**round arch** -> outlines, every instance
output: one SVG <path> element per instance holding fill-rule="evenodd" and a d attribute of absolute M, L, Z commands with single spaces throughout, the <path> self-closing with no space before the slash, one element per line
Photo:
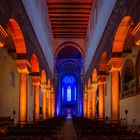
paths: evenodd
<path fill-rule="evenodd" d="M 69 60 L 71 61 L 67 60 L 65 61 L 59 66 L 58 71 L 59 72 L 62 67 L 67 64 L 71 64 L 75 65 L 78 69 L 80 72 L 81 68 L 80 67 L 75 61 L 71 60 Z"/>
<path fill-rule="evenodd" d="M 123 96 L 127 96 L 125 94 L 127 93 L 124 91 L 127 91 L 131 89 L 133 89 L 134 85 L 134 77 L 135 79 L 134 74 L 134 64 L 132 60 L 130 59 L 126 59 L 126 62 L 125 60 L 124 65 L 122 71 L 122 90 Z"/>
<path fill-rule="evenodd" d="M 91 79 L 89 77 L 88 82 L 88 88 L 92 87 L 91 86 Z"/>
<path fill-rule="evenodd" d="M 42 70 L 41 75 L 41 79 L 42 83 L 46 83 L 46 74 L 45 70 Z"/>
<path fill-rule="evenodd" d="M 57 48 L 54 52 L 54 57 L 56 60 L 56 57 L 61 50 L 66 47 L 71 46 L 75 48 L 81 53 L 82 57 L 84 57 L 84 51 L 83 50 L 77 43 L 73 42 L 65 42 L 63 43 L 58 47 Z"/>
<path fill-rule="evenodd" d="M 101 56 L 99 67 L 99 71 L 106 71 L 107 69 L 107 62 L 106 64 L 107 57 L 107 53 L 105 52 L 103 52 Z"/>
<path fill-rule="evenodd" d="M 38 60 L 35 54 L 32 54 L 30 61 L 31 63 L 32 68 L 32 72 L 39 72 L 40 70 L 39 69 L 39 65 Z"/>
<path fill-rule="evenodd" d="M 26 54 L 27 52 L 25 42 L 24 37 L 22 33 L 21 29 L 19 25 L 16 21 L 17 20 L 10 18 L 12 19 L 9 19 L 7 26 L 9 31 L 10 31 L 11 34 L 15 44 L 16 52 L 16 53 L 21 54 Z"/>
<path fill-rule="evenodd" d="M 50 79 L 48 79 L 47 84 L 49 89 L 51 89 L 51 83 Z"/>
<path fill-rule="evenodd" d="M 85 84 L 84 89 L 84 91 L 87 91 L 87 84 Z"/>
<path fill-rule="evenodd" d="M 95 67 L 92 73 L 92 82 L 97 80 L 97 71 Z"/>
<path fill-rule="evenodd" d="M 122 52 L 123 50 L 123 46 L 128 32 L 130 28 L 133 23 L 133 21 L 131 17 L 129 16 L 125 16 L 120 23 L 118 28 L 116 32 L 113 44 L 112 52 Z"/>

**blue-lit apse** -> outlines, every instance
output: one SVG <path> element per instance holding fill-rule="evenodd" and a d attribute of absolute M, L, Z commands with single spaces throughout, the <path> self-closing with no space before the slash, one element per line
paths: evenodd
<path fill-rule="evenodd" d="M 55 100 L 56 98 L 55 107 L 56 113 L 55 111 L 56 116 L 83 116 L 83 74 L 83 58 L 80 51 L 75 47 L 73 46 L 78 45 L 77 44 L 70 42 L 75 45 L 70 46 L 68 42 L 68 46 L 63 47 L 57 54 L 56 59 L 56 66 L 55 64 L 56 72 L 56 93 Z"/>
<path fill-rule="evenodd" d="M 77 105 L 76 94 L 76 85 L 77 87 L 76 78 L 74 76 L 70 75 L 67 75 L 63 77 L 61 82 L 62 88 L 62 96 L 61 94 L 62 100 L 62 104 L 61 102 L 62 108 L 62 115 L 66 115 L 68 110 L 70 112 L 74 115 L 76 115 L 77 111 L 76 110 Z"/>

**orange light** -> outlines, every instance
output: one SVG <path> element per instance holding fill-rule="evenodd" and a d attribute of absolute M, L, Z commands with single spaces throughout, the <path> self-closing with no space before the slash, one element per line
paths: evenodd
<path fill-rule="evenodd" d="M 0 26 L 0 37 L 1 35 L 0 40 L 0 47 L 3 47 L 5 43 L 5 40 L 8 35 L 1 25 Z"/>
<path fill-rule="evenodd" d="M 13 38 L 15 44 L 16 52 L 20 54 L 26 54 L 26 47 L 23 35 L 19 25 L 18 24 L 14 19 L 10 19 L 7 26 L 8 26 L 8 28 L 10 31 Z"/>
<path fill-rule="evenodd" d="M 131 26 L 133 22 L 131 17 L 129 16 L 128 16 L 124 17 L 124 18 L 121 22 L 117 30 L 113 44 L 113 48 L 112 52 L 122 52 L 123 50 L 123 45 L 126 38 L 126 36 L 128 32 L 129 28 L 130 30 L 130 26 Z"/>
<path fill-rule="evenodd" d="M 39 72 L 39 67 L 38 60 L 35 54 L 32 54 L 31 61 L 32 68 L 32 72 Z"/>
<path fill-rule="evenodd" d="M 105 84 L 101 83 L 99 85 L 99 119 L 103 119 L 104 117 L 104 85 Z"/>
<path fill-rule="evenodd" d="M 111 75 L 112 77 L 112 120 L 117 121 L 115 120 L 119 120 L 119 72 L 117 71 L 112 71 Z"/>
<path fill-rule="evenodd" d="M 92 117 L 95 118 L 96 118 L 96 94 L 97 86 L 94 82 L 94 84 L 92 84 Z"/>
<path fill-rule="evenodd" d="M 35 114 L 34 113 L 35 117 L 35 121 L 38 121 L 39 120 L 40 110 L 39 97 L 39 84 L 35 84 L 34 87 L 34 102 L 35 100 L 34 107 L 34 112 Z"/>
<path fill-rule="evenodd" d="M 42 91 L 42 108 L 43 118 L 44 120 L 47 119 L 46 112 L 47 112 L 46 101 L 46 93 L 47 95 L 46 91 L 47 93 L 45 86 L 44 89 Z"/>
<path fill-rule="evenodd" d="M 22 122 L 26 122 L 27 120 L 27 74 L 25 73 L 21 73 L 20 76 L 20 93 L 19 98 L 20 102 L 19 109 L 19 121 Z"/>

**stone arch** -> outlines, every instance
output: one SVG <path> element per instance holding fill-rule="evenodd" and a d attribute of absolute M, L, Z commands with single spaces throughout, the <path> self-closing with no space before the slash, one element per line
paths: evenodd
<path fill-rule="evenodd" d="M 41 79 L 42 83 L 46 83 L 46 74 L 45 70 L 42 70 L 41 75 Z"/>
<path fill-rule="evenodd" d="M 85 84 L 84 89 L 86 92 L 87 90 L 87 84 Z"/>
<path fill-rule="evenodd" d="M 91 79 L 89 77 L 88 82 L 88 88 L 92 87 L 91 86 Z"/>
<path fill-rule="evenodd" d="M 49 89 L 51 89 L 51 83 L 50 79 L 48 79 L 47 84 Z"/>
<path fill-rule="evenodd" d="M 107 54 L 108 53 L 104 52 L 103 53 L 100 60 L 99 71 L 106 71 L 107 69 L 107 63 L 106 62 L 107 58 Z"/>
<path fill-rule="evenodd" d="M 24 38 L 23 34 L 19 25 L 16 20 L 11 18 L 12 19 L 9 19 L 7 26 L 9 31 L 10 31 L 11 34 L 15 44 L 16 52 L 16 53 L 21 54 L 26 54 L 27 52 Z"/>
<path fill-rule="evenodd" d="M 74 47 L 75 48 L 81 53 L 82 57 L 84 57 L 84 51 L 83 50 L 77 43 L 73 42 L 65 42 L 61 44 L 54 52 L 54 58 L 56 58 L 57 54 L 64 48 L 70 46 Z"/>
<path fill-rule="evenodd" d="M 38 60 L 35 54 L 32 54 L 30 61 L 31 63 L 32 68 L 32 72 L 39 72 L 40 71 L 39 66 Z"/>
<path fill-rule="evenodd" d="M 123 46 L 128 32 L 130 28 L 133 23 L 133 21 L 131 17 L 129 16 L 125 16 L 120 23 L 118 28 L 116 32 L 113 44 L 112 52 L 114 53 L 115 52 L 122 52 L 123 50 Z"/>
<path fill-rule="evenodd" d="M 126 91 L 129 91 L 134 88 L 134 64 L 132 60 L 131 59 L 127 59 L 124 64 L 122 71 L 122 92 L 125 94 L 126 93 L 127 94 Z M 128 95 L 123 95 L 123 96 L 127 96 Z"/>
<path fill-rule="evenodd" d="M 97 71 L 95 67 L 92 73 L 92 82 L 97 80 Z"/>

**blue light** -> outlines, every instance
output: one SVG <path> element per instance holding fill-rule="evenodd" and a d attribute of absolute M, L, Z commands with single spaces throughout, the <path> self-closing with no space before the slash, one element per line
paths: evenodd
<path fill-rule="evenodd" d="M 64 100 L 64 88 L 62 86 L 62 100 Z"/>
<path fill-rule="evenodd" d="M 73 76 L 69 75 L 68 75 L 63 78 L 63 82 L 66 84 L 70 84 L 68 83 L 73 84 L 75 82 L 75 78 Z"/>
<path fill-rule="evenodd" d="M 67 88 L 67 101 L 71 101 L 71 87 L 69 85 Z"/>
<path fill-rule="evenodd" d="M 74 89 L 74 99 L 76 102 L 76 86 Z"/>

